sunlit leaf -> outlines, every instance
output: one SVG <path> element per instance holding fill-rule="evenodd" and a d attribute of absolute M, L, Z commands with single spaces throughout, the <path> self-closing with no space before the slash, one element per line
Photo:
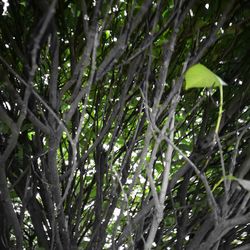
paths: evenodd
<path fill-rule="evenodd" d="M 226 85 L 226 84 L 220 77 L 215 74 L 210 70 L 208 68 L 201 64 L 195 64 L 186 71 L 185 76 L 185 82 L 186 80 L 185 88 L 186 90 L 192 88 L 205 88 L 218 87 L 221 85 Z"/>
<path fill-rule="evenodd" d="M 105 32 L 105 36 L 107 40 L 111 35 L 111 31 L 110 30 L 106 30 Z"/>

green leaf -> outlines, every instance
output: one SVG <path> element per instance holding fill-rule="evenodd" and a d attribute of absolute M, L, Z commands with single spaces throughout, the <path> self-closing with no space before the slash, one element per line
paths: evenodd
<path fill-rule="evenodd" d="M 192 88 L 205 88 L 218 87 L 221 85 L 226 85 L 226 83 L 218 76 L 208 69 L 208 68 L 201 64 L 195 64 L 186 71 L 185 75 L 185 79 L 186 83 L 185 88 L 186 90 Z"/>
<path fill-rule="evenodd" d="M 163 167 L 162 163 L 157 162 L 156 164 L 155 162 L 155 168 L 158 173 L 161 173 L 163 171 Z"/>
<path fill-rule="evenodd" d="M 111 31 L 109 30 L 105 30 L 104 33 L 105 31 L 105 36 L 107 40 L 111 35 Z"/>

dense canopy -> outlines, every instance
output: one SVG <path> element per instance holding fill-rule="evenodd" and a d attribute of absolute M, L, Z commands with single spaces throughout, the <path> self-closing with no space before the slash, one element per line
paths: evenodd
<path fill-rule="evenodd" d="M 190 249 L 250 249 L 250 70 L 250 2 L 246 0 L 210 0 L 205 1 L 191 0 L 108 0 L 79 1 L 47 0 L 13 0 L 0 3 L 0 109 L 0 249 Z M 184 73 L 193 65 L 198 63 L 203 64 L 228 84 L 223 88 L 224 94 L 223 112 L 218 135 L 215 131 L 220 96 L 218 88 L 193 88 L 185 90 Z"/>

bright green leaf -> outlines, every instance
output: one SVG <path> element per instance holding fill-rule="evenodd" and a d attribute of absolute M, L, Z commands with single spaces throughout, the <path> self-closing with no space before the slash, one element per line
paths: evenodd
<path fill-rule="evenodd" d="M 111 35 L 111 31 L 109 30 L 105 30 L 105 36 L 107 40 Z"/>
<path fill-rule="evenodd" d="M 218 76 L 208 69 L 208 68 L 201 64 L 195 64 L 186 71 L 185 75 L 185 79 L 186 83 L 185 88 L 186 90 L 192 88 L 205 88 L 218 87 L 221 85 L 226 85 L 226 83 Z"/>

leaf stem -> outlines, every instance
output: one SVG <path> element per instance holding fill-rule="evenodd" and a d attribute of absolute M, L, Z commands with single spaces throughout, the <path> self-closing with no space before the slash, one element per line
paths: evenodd
<path fill-rule="evenodd" d="M 218 134 L 221 121 L 223 109 L 223 87 L 221 83 L 219 87 L 220 93 L 220 101 L 219 112 L 216 126 L 215 133 Z"/>

